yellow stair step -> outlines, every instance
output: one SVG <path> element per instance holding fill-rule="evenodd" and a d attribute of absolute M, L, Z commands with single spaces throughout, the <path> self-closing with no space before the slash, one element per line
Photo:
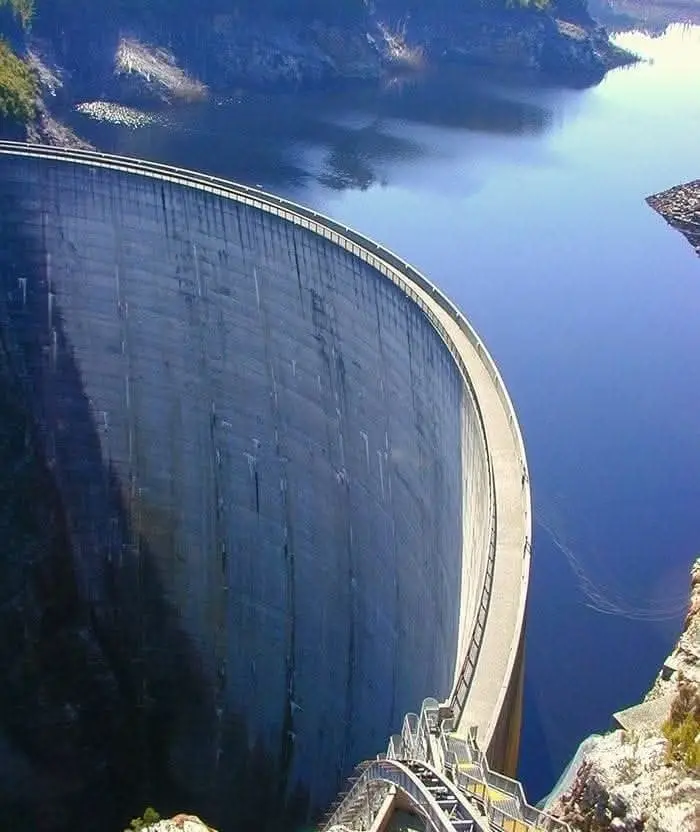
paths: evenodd
<path fill-rule="evenodd" d="M 489 798 L 493 801 L 501 801 L 511 799 L 512 795 L 509 794 L 495 788 L 489 787 L 488 792 Z"/>

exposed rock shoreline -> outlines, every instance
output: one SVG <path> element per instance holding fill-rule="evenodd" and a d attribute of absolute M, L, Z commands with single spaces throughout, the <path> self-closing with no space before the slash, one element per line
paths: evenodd
<path fill-rule="evenodd" d="M 525 10 L 425 13 L 404 18 L 400 24 L 391 24 L 392 17 L 374 11 L 361 22 L 340 26 L 317 20 L 309 23 L 239 14 L 194 18 L 190 31 L 149 27 L 142 23 L 96 31 L 70 27 L 59 33 L 38 21 L 31 48 L 46 59 L 64 79 L 64 88 L 99 98 L 107 94 L 176 100 L 202 96 L 208 88 L 221 93 L 236 86 L 263 87 L 377 79 L 400 70 L 445 61 L 458 61 L 463 64 L 529 70 L 575 84 L 594 84 L 611 68 L 633 61 L 633 57 L 610 42 L 605 31 L 589 17 L 584 7 L 566 13 Z"/>
<path fill-rule="evenodd" d="M 700 769 L 673 758 L 669 751 L 668 721 L 678 704 L 680 691 L 697 705 L 700 700 L 700 558 L 691 571 L 691 595 L 689 609 L 678 643 L 666 661 L 653 686 L 641 704 L 615 715 L 622 729 L 588 740 L 582 758 L 567 789 L 547 805 L 548 811 L 568 822 L 576 832 L 696 832 L 700 827 Z"/>
<path fill-rule="evenodd" d="M 38 122 L 30 129 L 29 137 L 60 143 L 71 138 L 46 122 L 49 113 L 87 101 L 106 101 L 123 106 L 140 107 L 187 102 L 213 95 L 224 96 L 241 89 L 261 89 L 371 81 L 443 62 L 456 62 L 469 66 L 513 70 L 548 76 L 577 87 L 598 82 L 609 69 L 633 61 L 633 56 L 610 43 L 606 32 L 589 17 L 584 6 L 574 5 L 566 11 L 517 10 L 439 14 L 424 13 L 390 26 L 389 18 L 374 10 L 362 22 L 340 26 L 320 21 L 304 24 L 293 21 L 236 14 L 194 18 L 189 32 L 140 24 L 100 26 L 93 21 L 70 21 L 60 27 L 56 21 L 38 19 L 27 42 L 26 54 L 40 81 L 41 97 Z"/>
<path fill-rule="evenodd" d="M 171 818 L 167 819 L 163 819 L 147 827 L 148 832 L 216 832 L 197 816 L 185 814 L 178 814 Z"/>
<path fill-rule="evenodd" d="M 694 248 L 696 252 L 700 257 L 700 179 L 688 183 L 679 185 L 663 192 L 648 197 L 646 202 L 655 210 L 674 228 L 682 233 Z"/>

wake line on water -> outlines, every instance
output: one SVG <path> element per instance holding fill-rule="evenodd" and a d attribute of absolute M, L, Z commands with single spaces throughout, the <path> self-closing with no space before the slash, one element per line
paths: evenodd
<path fill-rule="evenodd" d="M 684 615 L 688 602 L 687 597 L 670 598 L 657 604 L 649 602 L 644 606 L 633 604 L 626 600 L 618 593 L 606 589 L 595 583 L 584 568 L 578 556 L 562 541 L 553 528 L 536 515 L 535 522 L 548 536 L 558 551 L 563 554 L 576 578 L 580 589 L 586 599 L 586 606 L 602 614 L 616 616 L 632 620 L 658 622 L 676 619 Z"/>

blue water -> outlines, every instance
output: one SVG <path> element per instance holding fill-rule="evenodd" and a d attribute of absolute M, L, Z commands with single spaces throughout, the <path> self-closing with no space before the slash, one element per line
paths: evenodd
<path fill-rule="evenodd" d="M 246 96 L 167 114 L 170 126 L 131 131 L 72 117 L 74 125 L 101 147 L 204 169 L 279 191 L 328 213 L 393 248 L 422 269 L 456 301 L 481 333 L 501 368 L 521 419 L 531 468 L 536 521 L 527 636 L 526 691 L 520 774 L 534 800 L 547 791 L 584 736 L 608 728 L 611 713 L 641 699 L 678 634 L 686 603 L 689 566 L 700 547 L 700 260 L 688 243 L 645 204 L 644 196 L 700 176 L 700 28 L 676 28 L 657 39 L 630 34 L 619 37 L 653 60 L 611 73 L 597 88 L 575 91 L 462 70 L 339 94 Z"/>

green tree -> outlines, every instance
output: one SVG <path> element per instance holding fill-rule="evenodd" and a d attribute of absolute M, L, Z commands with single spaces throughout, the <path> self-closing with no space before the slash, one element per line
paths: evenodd
<path fill-rule="evenodd" d="M 26 121 L 32 118 L 35 113 L 37 85 L 35 77 L 25 62 L 15 55 L 7 42 L 0 38 L 0 116 L 19 121 Z"/>
<path fill-rule="evenodd" d="M 663 724 L 662 731 L 668 741 L 667 754 L 667 761 L 681 761 L 690 771 L 700 772 L 700 690 L 697 685 L 685 679 L 679 674 L 677 695 L 673 702 L 668 720 Z"/>
<path fill-rule="evenodd" d="M 142 816 L 132 819 L 130 823 L 130 827 L 123 832 L 141 832 L 151 826 L 159 822 L 161 818 L 160 814 L 152 807 L 147 807 Z"/>

